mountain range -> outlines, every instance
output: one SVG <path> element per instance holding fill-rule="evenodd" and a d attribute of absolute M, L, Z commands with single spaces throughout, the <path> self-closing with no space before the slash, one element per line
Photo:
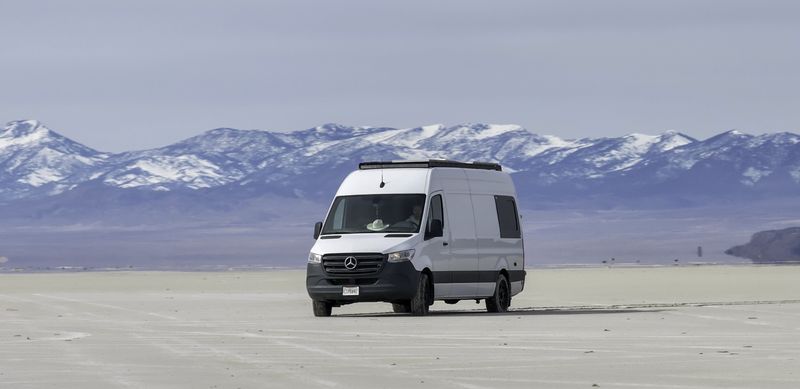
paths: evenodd
<path fill-rule="evenodd" d="M 355 127 L 331 124 L 289 133 L 218 128 L 161 148 L 115 153 L 99 151 L 72 140 L 33 120 L 10 122 L 0 133 L 0 257 L 7 259 L 2 268 L 45 269 L 59 266 L 192 269 L 222 266 L 302 266 L 307 255 L 313 223 L 321 219 L 341 179 L 361 161 L 445 159 L 500 162 L 516 183 L 530 264 L 597 263 L 607 260 L 661 264 L 696 260 L 697 246 L 704 246 L 703 261 L 722 262 L 738 261 L 722 252 L 757 231 L 796 225 L 800 204 L 800 136 L 789 132 L 754 135 L 730 131 L 702 140 L 671 130 L 658 135 L 631 134 L 620 137 L 565 139 L 531 132 L 519 126 L 490 124 L 432 125 L 413 128 Z"/>
<path fill-rule="evenodd" d="M 380 127 L 354 127 L 330 124 L 290 133 L 219 128 L 161 148 L 119 153 L 102 152 L 76 142 L 33 120 L 9 122 L 0 133 L 0 201 L 7 203 L 102 190 L 187 193 L 229 196 L 265 195 L 327 201 L 344 175 L 365 160 L 417 160 L 433 158 L 499 162 L 514 178 L 521 197 L 545 204 L 565 203 L 611 205 L 630 204 L 680 206 L 709 200 L 765 198 L 800 195 L 800 135 L 788 132 L 753 135 L 731 130 L 701 141 L 674 130 L 657 135 L 632 134 L 613 138 L 562 139 L 551 135 L 538 135 L 516 125 L 472 124 L 450 126 L 433 125 L 404 129 Z"/>

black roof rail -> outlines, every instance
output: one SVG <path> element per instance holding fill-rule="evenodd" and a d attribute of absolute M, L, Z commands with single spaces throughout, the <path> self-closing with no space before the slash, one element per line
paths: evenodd
<path fill-rule="evenodd" d="M 486 162 L 475 162 L 469 163 L 456 161 L 431 159 L 427 161 L 385 161 L 363 162 L 359 164 L 359 170 L 380 169 L 407 168 L 436 168 L 443 167 L 488 170 L 502 171 L 501 164 Z"/>

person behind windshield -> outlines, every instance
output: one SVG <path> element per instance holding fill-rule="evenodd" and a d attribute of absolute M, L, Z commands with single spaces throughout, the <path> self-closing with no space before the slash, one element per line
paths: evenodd
<path fill-rule="evenodd" d="M 412 209 L 412 213 L 405 221 L 414 225 L 415 229 L 419 227 L 422 214 L 422 206 L 420 205 L 415 205 Z"/>

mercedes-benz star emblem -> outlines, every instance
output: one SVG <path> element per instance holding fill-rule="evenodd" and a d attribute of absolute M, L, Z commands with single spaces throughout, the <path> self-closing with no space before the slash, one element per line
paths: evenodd
<path fill-rule="evenodd" d="M 352 256 L 349 256 L 345 258 L 344 263 L 345 268 L 349 270 L 354 270 L 357 266 L 358 262 L 356 258 Z"/>

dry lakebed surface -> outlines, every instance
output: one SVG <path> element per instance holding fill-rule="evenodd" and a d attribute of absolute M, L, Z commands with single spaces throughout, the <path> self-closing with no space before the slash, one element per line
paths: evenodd
<path fill-rule="evenodd" d="M 389 304 L 356 304 L 334 309 L 333 318 L 313 318 L 302 270 L 247 272 L 104 272 L 0 274 L 0 387 L 5 388 L 408 388 L 412 387 L 457 388 L 563 387 L 572 388 L 800 388 L 800 266 L 678 266 L 609 268 L 529 269 L 525 291 L 513 300 L 511 313 L 488 314 L 472 300 L 450 306 L 438 301 L 427 318 L 393 314 Z"/>

